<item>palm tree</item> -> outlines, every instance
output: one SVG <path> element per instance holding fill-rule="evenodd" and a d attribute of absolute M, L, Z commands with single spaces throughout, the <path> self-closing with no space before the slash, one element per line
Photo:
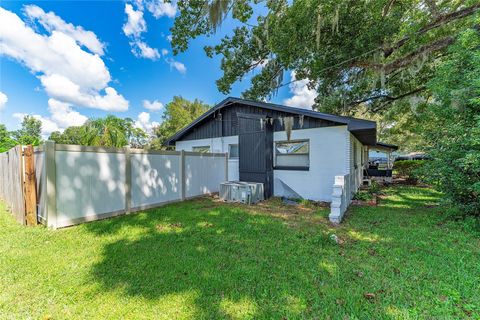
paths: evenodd
<path fill-rule="evenodd" d="M 129 145 L 130 139 L 134 132 L 133 120 L 129 118 L 124 119 L 118 118 L 112 115 L 109 115 L 104 118 L 90 119 L 85 126 L 85 144 L 93 146 L 118 147 L 123 147 Z"/>

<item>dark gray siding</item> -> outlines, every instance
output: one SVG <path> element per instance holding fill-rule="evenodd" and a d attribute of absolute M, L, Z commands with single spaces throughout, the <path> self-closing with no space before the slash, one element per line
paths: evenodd
<path fill-rule="evenodd" d="M 294 116 L 295 118 L 293 129 L 306 129 L 339 125 L 338 123 L 320 119 L 304 116 L 303 127 L 300 128 L 298 114 L 277 111 L 253 106 L 234 103 L 234 104 L 226 106 L 220 109 L 208 118 L 195 126 L 181 138 L 178 140 L 193 140 L 226 136 L 231 136 L 238 135 L 238 124 L 237 113 L 254 114 L 276 118 L 288 116 Z M 284 131 L 284 127 L 276 120 L 274 123 L 274 131 Z"/>
<path fill-rule="evenodd" d="M 244 181 L 259 182 L 263 184 L 265 197 L 268 198 L 273 195 L 273 126 L 268 124 L 261 126 L 258 116 L 249 114 L 242 113 L 238 116 L 240 125 L 239 129 L 239 175 L 240 181 Z"/>

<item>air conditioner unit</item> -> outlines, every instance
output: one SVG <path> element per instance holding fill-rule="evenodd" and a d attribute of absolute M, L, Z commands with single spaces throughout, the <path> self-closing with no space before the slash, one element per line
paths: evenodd
<path fill-rule="evenodd" d="M 239 202 L 241 203 L 252 204 L 262 200 L 264 200 L 264 188 L 262 183 L 251 182 L 235 181 L 228 181 L 220 184 L 220 198 L 225 201 L 230 202 Z"/>

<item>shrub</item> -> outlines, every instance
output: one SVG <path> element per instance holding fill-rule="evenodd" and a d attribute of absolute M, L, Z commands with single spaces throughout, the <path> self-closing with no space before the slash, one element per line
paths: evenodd
<path fill-rule="evenodd" d="M 405 178 L 409 182 L 414 183 L 418 182 L 421 174 L 420 170 L 424 165 L 426 160 L 403 160 L 399 161 L 395 161 L 393 169 L 395 170 L 396 174 L 400 176 Z"/>
<path fill-rule="evenodd" d="M 368 192 L 373 195 L 374 194 L 380 194 L 381 192 L 381 185 L 376 181 L 372 181 L 372 182 L 368 189 Z"/>
<path fill-rule="evenodd" d="M 373 194 L 365 190 L 361 190 L 357 192 L 356 192 L 353 197 L 353 200 L 368 201 L 373 200 Z"/>

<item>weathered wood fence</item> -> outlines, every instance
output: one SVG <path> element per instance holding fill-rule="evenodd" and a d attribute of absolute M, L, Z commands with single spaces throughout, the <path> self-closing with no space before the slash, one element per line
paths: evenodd
<path fill-rule="evenodd" d="M 1 155 L 0 169 L 2 173 L 0 197 L 8 204 L 19 221 L 23 223 L 33 224 L 37 221 L 54 228 L 63 227 L 159 206 L 169 203 L 203 195 L 218 192 L 220 183 L 228 179 L 228 156 L 223 153 L 206 153 L 175 151 L 155 151 L 125 148 L 106 148 L 56 144 L 48 140 L 44 145 L 35 148 L 27 147 L 22 154 L 20 146 Z"/>
<path fill-rule="evenodd" d="M 33 155 L 33 146 L 28 146 L 24 147 L 20 146 L 16 146 L 8 151 L 0 154 L 0 197 L 7 205 L 9 209 L 18 222 L 22 224 L 37 225 L 36 208 L 36 186 L 35 169 Z"/>

